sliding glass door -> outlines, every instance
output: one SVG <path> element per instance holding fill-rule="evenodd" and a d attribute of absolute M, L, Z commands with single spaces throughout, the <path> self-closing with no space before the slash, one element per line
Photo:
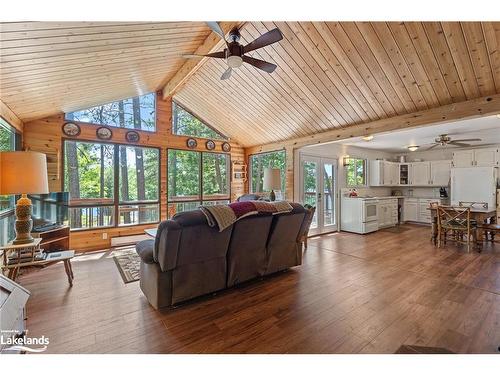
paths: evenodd
<path fill-rule="evenodd" d="M 300 162 L 300 191 L 301 203 L 316 207 L 316 211 L 310 229 L 310 235 L 313 235 L 336 231 L 338 227 L 337 222 L 336 178 L 337 170 L 337 160 L 328 158 L 324 158 L 313 156 L 301 155 Z"/>

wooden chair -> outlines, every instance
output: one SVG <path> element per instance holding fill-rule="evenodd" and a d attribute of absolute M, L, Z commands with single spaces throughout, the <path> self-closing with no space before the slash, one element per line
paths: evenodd
<path fill-rule="evenodd" d="M 438 208 L 439 204 L 438 202 L 431 202 L 430 204 L 430 208 L 436 210 L 436 215 L 433 215 L 431 225 L 432 223 L 431 236 L 431 241 L 435 246 L 437 245 L 438 231 L 437 206 Z"/>
<path fill-rule="evenodd" d="M 307 249 L 307 243 L 309 230 L 316 211 L 316 207 L 311 206 L 307 204 L 303 206 L 306 208 L 306 216 L 304 220 L 304 229 L 301 239 L 300 237 L 300 242 L 304 243 L 304 248 Z"/>
<path fill-rule="evenodd" d="M 497 242 L 495 240 L 495 235 L 500 232 L 500 224 L 496 223 L 492 223 L 488 224 L 482 224 L 478 226 L 478 230 L 485 232 L 483 237 L 485 241 Z"/>
<path fill-rule="evenodd" d="M 470 207 L 437 206 L 437 213 L 438 235 L 438 247 L 440 247 L 443 242 L 445 245 L 448 239 L 457 243 L 462 243 L 467 245 L 467 251 L 470 252 L 471 243 L 476 247 L 477 237 L 477 224 L 471 218 L 470 211 Z"/>

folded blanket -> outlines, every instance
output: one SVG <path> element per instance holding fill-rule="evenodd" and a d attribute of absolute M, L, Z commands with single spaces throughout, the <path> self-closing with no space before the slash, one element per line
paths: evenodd
<path fill-rule="evenodd" d="M 290 212 L 294 209 L 288 202 L 284 201 L 275 202 L 253 201 L 246 201 L 244 202 L 237 202 L 226 205 L 202 206 L 199 207 L 206 217 L 209 226 L 213 227 L 217 224 L 220 232 L 234 224 L 236 221 L 245 217 L 265 212 L 275 214 Z"/>

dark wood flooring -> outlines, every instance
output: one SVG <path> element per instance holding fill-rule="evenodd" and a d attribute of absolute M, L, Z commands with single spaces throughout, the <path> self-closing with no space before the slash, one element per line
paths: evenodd
<path fill-rule="evenodd" d="M 80 256 L 72 262 L 75 276 L 73 289 L 68 286 L 62 263 L 27 273 L 20 277 L 20 283 L 33 292 L 28 305 L 28 327 L 30 337 L 44 335 L 50 339 L 48 353 L 394 353 L 402 344 L 444 348 L 457 353 L 496 353 L 500 344 L 500 245 L 487 245 L 481 254 L 467 252 L 450 244 L 447 248 L 437 249 L 429 242 L 429 227 L 405 225 L 405 231 L 381 231 L 367 235 L 337 233 L 310 239 L 309 249 L 305 251 L 303 265 L 283 273 L 169 310 L 157 311 L 150 307 L 139 289 L 139 282 L 124 284 L 109 251 Z"/>

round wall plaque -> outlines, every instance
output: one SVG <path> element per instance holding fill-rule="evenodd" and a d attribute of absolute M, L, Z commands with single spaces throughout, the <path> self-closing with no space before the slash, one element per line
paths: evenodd
<path fill-rule="evenodd" d="M 209 150 L 214 150 L 216 146 L 214 141 L 210 140 L 206 141 L 206 148 Z"/>
<path fill-rule="evenodd" d="M 75 137 L 81 134 L 81 129 L 79 125 L 75 123 L 70 122 L 66 122 L 62 127 L 62 130 L 65 136 Z"/>
<path fill-rule="evenodd" d="M 110 140 L 112 137 L 112 130 L 106 127 L 99 127 L 96 131 L 96 137 L 102 140 Z"/>

